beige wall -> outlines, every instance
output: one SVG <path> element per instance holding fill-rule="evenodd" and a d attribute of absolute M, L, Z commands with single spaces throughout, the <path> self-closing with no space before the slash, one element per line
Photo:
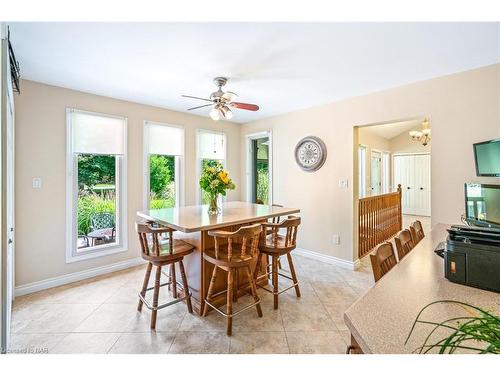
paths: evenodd
<path fill-rule="evenodd" d="M 290 113 L 243 125 L 242 134 L 266 130 L 273 130 L 273 156 L 274 202 L 301 208 L 303 220 L 299 238 L 299 247 L 348 260 L 355 260 L 357 251 L 353 245 L 353 197 L 357 195 L 357 178 L 353 173 L 353 167 L 357 160 L 353 152 L 354 136 L 353 127 L 368 124 L 393 122 L 411 118 L 428 117 L 432 127 L 432 222 L 458 223 L 463 209 L 463 182 L 468 181 L 487 181 L 499 183 L 496 179 L 476 178 L 471 143 L 488 139 L 500 137 L 500 64 L 416 83 L 397 88 Z M 328 148 L 328 159 L 322 168 L 315 173 L 305 173 L 299 169 L 294 160 L 293 151 L 296 144 L 301 138 L 310 135 L 318 136 L 324 140 Z M 338 181 L 346 178 L 350 180 L 348 189 L 339 188 Z M 333 245 L 332 239 L 334 233 L 340 234 L 341 245 Z M 244 138 L 242 137 L 241 157 L 244 161 Z M 242 169 L 242 182 L 245 173 Z"/>
<path fill-rule="evenodd" d="M 135 212 L 143 208 L 143 121 L 147 120 L 181 125 L 185 126 L 185 204 L 196 204 L 195 150 L 195 132 L 197 128 L 224 130 L 227 135 L 227 166 L 238 187 L 240 172 L 240 125 L 227 122 L 215 122 L 207 118 L 75 91 L 23 80 L 21 95 L 16 97 L 16 285 L 21 285 L 134 258 L 139 255 L 138 244 L 134 230 Z M 65 111 L 66 107 L 128 117 L 128 233 L 128 251 L 99 258 L 69 264 L 65 262 L 65 132 L 66 123 Z M 44 181 L 41 189 L 32 189 L 32 177 L 41 177 Z M 238 200 L 241 193 L 239 189 L 229 193 L 228 200 Z"/>

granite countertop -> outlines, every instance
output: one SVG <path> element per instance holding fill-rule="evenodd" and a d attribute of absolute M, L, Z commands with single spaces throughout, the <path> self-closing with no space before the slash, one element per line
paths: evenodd
<path fill-rule="evenodd" d="M 500 310 L 500 294 L 449 282 L 444 276 L 443 259 L 437 256 L 433 251 L 441 241 L 447 238 L 446 225 L 438 224 L 402 261 L 372 287 L 345 312 L 344 319 L 351 333 L 364 353 L 411 353 L 423 343 L 427 335 L 433 327 L 429 325 L 418 325 L 409 342 L 405 346 L 405 341 L 419 311 L 427 304 L 439 300 L 456 300 L 470 304 L 498 314 Z M 448 318 L 470 315 L 457 305 L 439 304 L 429 309 L 422 318 L 435 322 L 442 321 Z M 438 331 L 434 334 L 442 337 L 445 331 Z"/>

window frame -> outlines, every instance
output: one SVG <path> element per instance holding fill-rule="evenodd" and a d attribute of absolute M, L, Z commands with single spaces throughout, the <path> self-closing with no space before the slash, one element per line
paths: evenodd
<path fill-rule="evenodd" d="M 200 133 L 218 134 L 223 134 L 224 149 L 224 153 L 225 159 L 209 159 L 212 160 L 220 160 L 224 168 L 227 168 L 227 133 L 223 131 L 206 129 L 202 128 L 198 128 L 196 131 L 196 184 L 197 188 L 196 201 L 197 206 L 202 204 L 202 191 L 200 187 L 198 182 L 201 177 L 201 172 L 202 158 L 200 158 Z M 222 197 L 222 201 L 225 201 L 226 197 Z"/>
<path fill-rule="evenodd" d="M 127 206 L 128 199 L 127 192 L 127 163 L 128 141 L 128 121 L 127 117 L 82 110 L 74 108 L 66 108 L 66 222 L 66 264 L 128 251 L 128 222 L 127 217 L 128 213 Z M 78 163 L 76 155 L 73 151 L 73 143 L 72 118 L 71 114 L 76 112 L 83 113 L 104 117 L 115 118 L 122 120 L 125 128 L 123 133 L 124 151 L 124 155 L 115 155 L 116 164 L 116 200 L 115 204 L 116 220 L 116 242 L 91 247 L 90 250 L 78 251 L 77 246 L 77 240 L 78 236 L 77 223 L 78 188 L 77 184 L 78 174 Z"/>
<path fill-rule="evenodd" d="M 150 177 L 149 150 L 149 137 L 148 126 L 149 124 L 153 125 L 164 126 L 182 129 L 182 145 L 181 143 L 182 156 L 169 155 L 175 157 L 175 195 L 176 193 L 175 199 L 176 203 L 175 208 L 185 205 L 184 179 L 185 165 L 184 157 L 185 159 L 185 127 L 182 125 L 166 123 L 144 120 L 143 125 L 143 204 L 144 210 L 149 210 Z"/>

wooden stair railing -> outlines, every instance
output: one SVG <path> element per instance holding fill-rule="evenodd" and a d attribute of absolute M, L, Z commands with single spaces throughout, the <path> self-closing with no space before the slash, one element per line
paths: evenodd
<path fill-rule="evenodd" d="M 377 246 L 397 234 L 402 228 L 401 189 L 401 185 L 399 184 L 396 192 L 373 196 L 359 199 L 358 212 L 358 255 L 360 258 L 367 254 Z"/>

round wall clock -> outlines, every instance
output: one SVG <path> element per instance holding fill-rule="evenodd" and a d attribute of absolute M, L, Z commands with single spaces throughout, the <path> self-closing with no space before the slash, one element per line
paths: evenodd
<path fill-rule="evenodd" d="M 325 161 L 326 161 L 327 151 L 325 143 L 319 138 L 314 136 L 309 136 L 304 138 L 298 142 L 295 148 L 295 158 L 297 163 L 301 169 L 307 172 L 312 172 L 316 171 L 321 168 Z"/>

